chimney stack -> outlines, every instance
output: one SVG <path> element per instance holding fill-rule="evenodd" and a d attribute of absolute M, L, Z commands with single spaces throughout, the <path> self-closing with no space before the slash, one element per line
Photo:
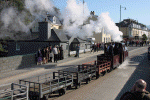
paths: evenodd
<path fill-rule="evenodd" d="M 95 12 L 93 11 L 91 11 L 90 15 L 95 15 Z"/>
<path fill-rule="evenodd" d="M 50 23 L 46 22 L 46 21 L 42 22 L 39 22 L 39 40 L 45 41 L 51 37 L 51 27 Z"/>

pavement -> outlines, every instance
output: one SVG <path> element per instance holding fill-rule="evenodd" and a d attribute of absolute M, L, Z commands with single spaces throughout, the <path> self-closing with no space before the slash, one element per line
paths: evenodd
<path fill-rule="evenodd" d="M 11 82 L 15 82 L 15 80 L 16 80 L 32 76 L 40 73 L 43 72 L 48 69 L 52 69 L 56 71 L 57 70 L 57 66 L 63 66 L 67 64 L 70 64 L 74 62 L 82 60 L 88 57 L 94 56 L 100 54 L 104 53 L 103 52 L 103 50 L 100 51 L 92 53 L 91 52 L 83 53 L 79 55 L 79 59 L 78 57 L 69 57 L 62 60 L 57 61 L 57 63 L 49 63 L 41 65 L 34 65 L 30 67 L 19 69 L 11 71 L 6 73 L 7 72 L 1 72 L 0 75 L 0 84 L 10 83 Z"/>

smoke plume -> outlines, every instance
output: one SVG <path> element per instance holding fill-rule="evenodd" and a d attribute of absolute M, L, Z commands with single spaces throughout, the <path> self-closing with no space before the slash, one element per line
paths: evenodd
<path fill-rule="evenodd" d="M 3 10 L 2 9 L 1 16 L 1 20 L 4 24 L 3 28 L 5 29 L 12 30 L 18 32 L 19 31 L 26 32 L 26 34 L 29 30 L 30 23 L 29 25 L 25 25 L 24 21 L 25 17 L 24 13 L 25 14 L 26 13 L 21 12 L 23 13 L 19 13 L 15 8 L 11 7 Z"/>
<path fill-rule="evenodd" d="M 77 0 L 68 0 L 67 5 L 65 11 L 65 13 L 63 13 L 63 17 L 64 21 L 63 26 L 64 24 L 64 30 L 67 30 L 70 35 L 73 35 L 78 36 L 82 38 L 89 37 L 87 36 L 92 36 L 93 34 L 93 32 L 98 33 L 100 33 L 103 27 L 105 29 L 106 33 L 106 34 L 110 34 L 112 36 L 112 40 L 115 41 L 120 41 L 123 39 L 121 38 L 122 32 L 120 32 L 118 28 L 115 24 L 111 19 L 109 16 L 109 13 L 103 13 L 97 17 L 98 16 L 93 16 L 97 18 L 97 21 L 89 20 L 89 23 L 87 23 L 88 18 L 93 17 L 91 16 L 90 15 L 90 11 L 89 11 L 86 3 L 84 3 L 84 13 L 83 10 L 83 3 L 79 1 L 78 5 L 76 1 Z"/>
<path fill-rule="evenodd" d="M 121 31 L 119 31 L 119 29 L 111 19 L 109 16 L 109 15 L 108 11 L 107 13 L 103 13 L 99 16 L 98 17 L 98 21 L 96 27 L 100 27 L 100 30 L 103 26 L 104 30 L 105 28 L 106 34 L 110 34 L 112 36 L 112 40 L 115 41 L 119 42 L 120 41 L 122 40 L 121 35 L 123 35 Z"/>
<path fill-rule="evenodd" d="M 28 9 L 33 16 L 34 16 L 36 20 L 41 21 L 43 20 L 41 19 L 48 17 L 46 15 L 47 13 L 52 15 L 56 15 L 56 11 L 55 13 L 53 6 L 54 7 L 53 3 L 49 0 L 25 0 L 25 5 L 26 9 Z"/>

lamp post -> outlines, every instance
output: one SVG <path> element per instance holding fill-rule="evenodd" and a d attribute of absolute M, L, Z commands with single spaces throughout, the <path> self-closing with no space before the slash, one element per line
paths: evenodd
<path fill-rule="evenodd" d="M 121 8 L 125 8 L 123 9 L 126 10 L 126 7 L 121 7 L 121 4 L 120 6 L 120 23 L 121 21 Z"/>

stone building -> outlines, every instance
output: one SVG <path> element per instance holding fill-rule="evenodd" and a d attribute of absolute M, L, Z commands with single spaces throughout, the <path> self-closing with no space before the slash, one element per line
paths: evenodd
<path fill-rule="evenodd" d="M 138 22 L 138 21 L 131 19 L 124 19 L 122 22 L 118 23 L 115 24 L 119 27 L 120 32 L 121 30 L 123 34 L 123 38 L 125 39 L 140 40 L 142 39 L 142 35 L 145 34 L 146 34 L 147 38 L 148 37 L 149 31 L 147 27 L 145 27 L 147 26 L 143 24 Z"/>

